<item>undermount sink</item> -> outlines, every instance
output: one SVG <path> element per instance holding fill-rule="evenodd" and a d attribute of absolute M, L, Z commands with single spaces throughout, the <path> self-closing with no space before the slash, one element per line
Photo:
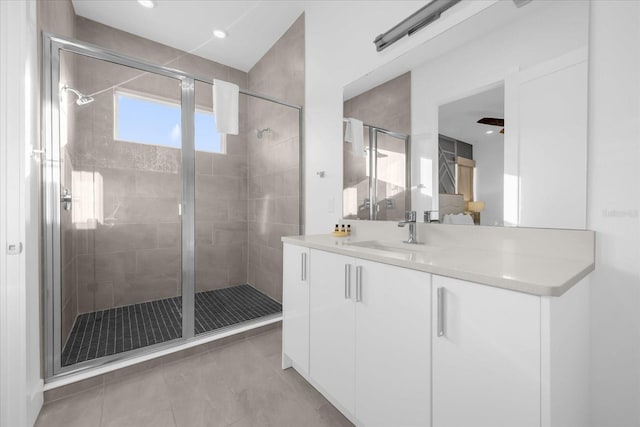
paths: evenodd
<path fill-rule="evenodd" d="M 388 252 L 407 254 L 412 254 L 432 252 L 438 249 L 436 248 L 419 243 L 417 244 L 411 244 L 399 242 L 392 242 L 386 241 L 372 240 L 370 241 L 351 242 L 347 245 Z"/>

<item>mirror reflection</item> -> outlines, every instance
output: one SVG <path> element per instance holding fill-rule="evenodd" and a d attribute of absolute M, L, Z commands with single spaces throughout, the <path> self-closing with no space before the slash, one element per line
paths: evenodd
<path fill-rule="evenodd" d="M 497 2 L 474 16 L 344 87 L 344 116 L 386 129 L 410 135 L 410 147 L 406 171 L 410 178 L 404 207 L 418 212 L 418 217 L 442 222 L 508 226 L 583 229 L 586 225 L 586 143 L 587 121 L 588 2 L 566 1 L 562 2 L 531 2 L 518 9 L 512 2 Z M 397 209 L 393 216 L 381 213 L 388 194 L 370 194 L 383 178 L 370 179 L 371 169 L 362 157 L 354 167 L 353 146 L 344 142 L 344 217 L 348 218 L 400 220 L 405 215 Z M 364 148 L 368 145 L 368 129 L 363 127 Z M 372 210 L 367 199 L 376 203 Z"/>
<path fill-rule="evenodd" d="M 411 209 L 410 194 L 410 136 L 411 128 L 410 103 L 411 89 L 410 73 L 401 76 L 349 100 L 344 103 L 343 182 L 343 217 L 347 219 L 398 220 L 404 219 L 404 212 Z"/>
<path fill-rule="evenodd" d="M 439 107 L 438 164 L 439 199 L 439 218 L 441 222 L 455 224 L 503 225 L 504 171 L 504 85 L 443 105 Z"/>

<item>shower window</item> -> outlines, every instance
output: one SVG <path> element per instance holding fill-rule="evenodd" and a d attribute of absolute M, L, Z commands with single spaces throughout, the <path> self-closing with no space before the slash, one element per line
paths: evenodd
<path fill-rule="evenodd" d="M 181 110 L 180 105 L 169 101 L 138 94 L 121 91 L 116 91 L 114 95 L 115 101 L 114 128 L 115 132 L 114 139 L 122 141 L 176 148 L 181 146 Z M 196 108 L 195 115 L 195 149 L 199 151 L 222 154 L 226 153 L 225 137 L 217 132 L 213 113 L 201 108 Z"/>

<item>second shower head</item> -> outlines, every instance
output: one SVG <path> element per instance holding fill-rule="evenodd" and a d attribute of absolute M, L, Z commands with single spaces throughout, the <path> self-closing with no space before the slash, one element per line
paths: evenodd
<path fill-rule="evenodd" d="M 77 90 L 67 85 L 62 86 L 62 91 L 66 91 L 74 93 L 77 97 L 76 104 L 80 106 L 88 104 L 94 101 L 94 98 L 91 96 L 83 94 Z"/>
<path fill-rule="evenodd" d="M 256 129 L 256 136 L 258 139 L 262 139 L 264 134 L 266 133 L 268 136 L 271 132 L 271 129 L 269 128 L 265 128 L 263 129 Z"/>

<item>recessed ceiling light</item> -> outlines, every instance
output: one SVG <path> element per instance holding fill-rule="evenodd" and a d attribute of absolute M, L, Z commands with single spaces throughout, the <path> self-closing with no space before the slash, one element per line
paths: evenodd
<path fill-rule="evenodd" d="M 227 32 L 223 30 L 219 29 L 215 29 L 213 32 L 213 35 L 218 38 L 221 39 L 223 39 L 227 37 Z"/>
<path fill-rule="evenodd" d="M 155 1 L 151 0 L 138 0 L 138 3 L 142 6 L 149 9 L 154 8 L 156 4 Z"/>
<path fill-rule="evenodd" d="M 486 131 L 486 134 L 492 134 L 495 132 L 493 130 L 490 130 Z"/>

